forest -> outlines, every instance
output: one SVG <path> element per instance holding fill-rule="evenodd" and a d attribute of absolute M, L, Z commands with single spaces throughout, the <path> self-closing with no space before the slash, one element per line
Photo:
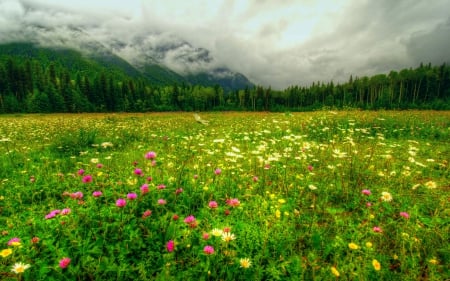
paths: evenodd
<path fill-rule="evenodd" d="M 58 56 L 45 58 L 8 55 L 2 54 L 0 58 L 0 113 L 39 113 L 68 112 L 72 113 L 91 112 L 138 112 L 161 111 L 217 111 L 222 110 L 245 111 L 307 111 L 328 108 L 342 109 L 353 108 L 372 110 L 383 109 L 423 109 L 450 110 L 450 67 L 445 63 L 441 65 L 421 64 L 415 68 L 403 69 L 398 71 L 394 70 L 387 74 L 380 74 L 369 77 L 350 76 L 348 81 L 344 83 L 325 82 L 319 81 L 307 86 L 291 86 L 282 90 L 275 90 L 270 87 L 252 86 L 243 89 L 225 90 L 220 86 L 193 85 L 188 83 L 176 83 L 164 85 L 153 83 L 144 77 L 127 74 L 124 70 L 112 69 L 82 57 L 75 56 L 69 63 L 60 61 Z"/>

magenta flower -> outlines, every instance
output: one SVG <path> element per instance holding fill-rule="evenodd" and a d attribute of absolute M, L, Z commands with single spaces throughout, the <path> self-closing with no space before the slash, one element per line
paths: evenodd
<path fill-rule="evenodd" d="M 203 233 L 202 237 L 204 240 L 208 240 L 210 237 L 211 236 L 207 233 Z"/>
<path fill-rule="evenodd" d="M 128 199 L 131 200 L 135 200 L 137 198 L 137 194 L 135 193 L 128 193 L 127 196 Z"/>
<path fill-rule="evenodd" d="M 195 222 L 196 220 L 196 218 L 192 215 L 189 216 L 184 219 L 185 224 L 186 223 L 187 224 L 191 224 Z"/>
<path fill-rule="evenodd" d="M 143 176 L 143 172 L 142 169 L 138 168 L 137 167 L 134 171 L 134 174 L 139 176 Z"/>
<path fill-rule="evenodd" d="M 77 174 L 81 176 L 82 175 L 85 173 L 85 170 L 81 169 L 80 168 L 77 172 Z"/>
<path fill-rule="evenodd" d="M 51 212 L 45 216 L 45 219 L 51 219 L 55 217 L 56 215 L 56 213 L 52 212 Z"/>
<path fill-rule="evenodd" d="M 98 168 L 102 168 L 103 166 L 103 164 L 99 163 L 95 166 Z"/>
<path fill-rule="evenodd" d="M 156 158 L 157 154 L 155 153 L 157 152 L 151 151 L 149 153 L 148 151 L 145 155 L 146 160 L 147 159 L 151 159 L 151 160 Z"/>
<path fill-rule="evenodd" d="M 71 209 L 70 208 L 66 208 L 60 211 L 62 212 L 60 213 L 62 216 L 67 215 L 71 213 Z"/>
<path fill-rule="evenodd" d="M 116 202 L 116 206 L 120 208 L 122 208 L 126 205 L 126 201 L 125 199 L 119 198 Z"/>
<path fill-rule="evenodd" d="M 257 176 L 253 176 L 253 179 L 252 177 L 253 182 L 258 182 L 259 178 Z"/>
<path fill-rule="evenodd" d="M 379 233 L 383 232 L 381 228 L 382 227 L 375 226 L 374 228 L 373 226 L 373 231 L 377 233 Z"/>
<path fill-rule="evenodd" d="M 189 216 L 184 219 L 184 222 L 191 228 L 196 228 L 198 224 L 198 222 L 197 222 L 195 217 L 192 215 Z"/>
<path fill-rule="evenodd" d="M 311 172 L 312 172 L 314 168 L 313 167 L 312 165 L 308 165 L 307 169 Z"/>
<path fill-rule="evenodd" d="M 167 250 L 169 253 L 174 251 L 175 244 L 173 240 L 169 240 L 166 245 Z"/>
<path fill-rule="evenodd" d="M 83 193 L 79 191 L 76 192 L 71 194 L 70 193 L 70 197 L 73 199 L 79 199 L 83 198 Z"/>
<path fill-rule="evenodd" d="M 142 218 L 145 218 L 151 216 L 152 212 L 151 210 L 148 210 L 144 211 L 144 212 L 142 216 Z"/>
<path fill-rule="evenodd" d="M 175 194 L 177 195 L 182 193 L 183 191 L 183 189 L 182 188 L 178 188 L 177 190 L 176 188 Z"/>
<path fill-rule="evenodd" d="M 193 177 L 194 179 L 198 179 L 198 175 L 196 173 Z"/>
<path fill-rule="evenodd" d="M 46 218 L 44 219 L 51 219 L 55 217 L 56 217 L 56 215 L 61 213 L 61 211 L 57 209 L 52 211 L 44 217 Z"/>
<path fill-rule="evenodd" d="M 164 205 L 168 202 L 166 200 L 162 199 L 158 199 L 157 203 L 159 204 L 157 205 Z"/>
<path fill-rule="evenodd" d="M 161 189 L 159 190 L 164 189 L 167 187 L 163 184 L 159 184 L 157 187 L 157 189 Z"/>
<path fill-rule="evenodd" d="M 174 214 L 172 218 L 174 221 L 177 221 L 179 218 L 180 217 L 176 214 Z"/>
<path fill-rule="evenodd" d="M 67 268 L 71 261 L 71 259 L 67 257 L 64 258 L 59 261 L 59 267 L 63 269 Z"/>
<path fill-rule="evenodd" d="M 208 205 L 210 209 L 211 208 L 214 209 L 218 207 L 218 203 L 215 201 L 210 201 Z"/>
<path fill-rule="evenodd" d="M 400 214 L 399 212 L 400 216 L 404 217 L 405 219 L 409 219 L 410 217 L 410 215 L 406 212 L 400 212 Z"/>
<path fill-rule="evenodd" d="M 150 176 L 146 178 L 147 183 L 148 182 L 150 182 L 154 179 Z"/>
<path fill-rule="evenodd" d="M 367 202 L 366 205 L 368 208 L 372 206 L 372 203 L 371 202 Z"/>
<path fill-rule="evenodd" d="M 236 207 L 240 205 L 240 201 L 236 198 L 232 198 L 234 199 L 228 199 L 226 200 L 226 204 L 232 207 Z"/>
<path fill-rule="evenodd" d="M 367 189 L 363 189 L 365 190 L 362 190 L 362 194 L 367 195 L 367 196 L 371 195 L 371 191 Z"/>
<path fill-rule="evenodd" d="M 83 177 L 82 180 L 83 183 L 88 183 L 92 182 L 92 179 L 93 181 L 92 175 L 87 175 Z"/>
<path fill-rule="evenodd" d="M 217 175 L 220 175 L 222 171 L 220 170 L 222 169 L 219 168 L 215 169 L 214 173 Z"/>
<path fill-rule="evenodd" d="M 148 184 L 144 184 L 140 187 L 141 193 L 141 194 L 145 194 L 149 192 L 149 186 Z"/>
<path fill-rule="evenodd" d="M 8 247 L 9 246 L 16 244 L 21 242 L 20 238 L 15 237 L 11 239 L 7 242 Z"/>
<path fill-rule="evenodd" d="M 214 250 L 213 246 L 208 245 L 204 247 L 203 251 L 205 254 L 210 255 L 214 254 Z"/>
<path fill-rule="evenodd" d="M 100 191 L 94 191 L 92 195 L 95 197 L 99 197 L 102 196 L 102 192 Z"/>
<path fill-rule="evenodd" d="M 224 211 L 225 216 L 226 216 L 230 215 L 231 211 L 227 209 Z"/>

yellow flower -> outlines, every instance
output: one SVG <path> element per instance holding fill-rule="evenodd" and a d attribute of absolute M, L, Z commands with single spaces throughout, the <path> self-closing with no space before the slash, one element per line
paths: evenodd
<path fill-rule="evenodd" d="M 359 249 L 359 246 L 356 244 L 352 242 L 353 243 L 349 243 L 348 246 L 350 249 L 355 250 Z"/>
<path fill-rule="evenodd" d="M 10 249 L 5 249 L 0 252 L 0 256 L 2 256 L 4 258 L 10 255 L 11 253 L 12 255 L 12 250 Z"/>
<path fill-rule="evenodd" d="M 223 232 L 222 235 L 222 240 L 225 242 L 229 242 L 236 239 L 235 235 L 230 233 L 231 232 Z"/>
<path fill-rule="evenodd" d="M 375 259 L 373 259 L 372 264 L 375 270 L 378 271 L 381 269 L 381 266 L 379 262 Z"/>
<path fill-rule="evenodd" d="M 439 261 L 435 258 L 433 258 L 429 260 L 429 264 L 430 263 L 434 265 L 440 264 L 439 263 Z"/>
<path fill-rule="evenodd" d="M 437 186 L 437 184 L 433 181 L 429 181 L 425 183 L 426 188 L 431 189 L 435 189 Z"/>
<path fill-rule="evenodd" d="M 370 242 L 366 242 L 366 244 L 365 244 L 367 248 L 372 248 L 373 244 Z"/>
<path fill-rule="evenodd" d="M 332 268 L 331 266 L 331 270 L 332 274 L 336 276 L 337 277 L 341 276 L 340 275 L 339 271 L 336 269 L 337 268 L 333 266 Z"/>
<path fill-rule="evenodd" d="M 287 201 L 284 199 L 278 199 L 278 202 L 279 204 L 283 204 Z"/>
<path fill-rule="evenodd" d="M 13 241 L 15 242 L 12 242 L 8 245 L 12 246 L 17 247 L 21 245 L 21 243 L 17 241 Z"/>
<path fill-rule="evenodd" d="M 211 232 L 212 235 L 216 237 L 218 237 L 222 235 L 223 231 L 220 229 L 214 228 Z"/>
<path fill-rule="evenodd" d="M 22 273 L 31 266 L 29 264 L 25 264 L 20 262 L 15 264 L 14 264 L 11 271 L 17 274 Z"/>
<path fill-rule="evenodd" d="M 381 200 L 387 202 L 392 201 L 393 199 L 392 195 L 388 192 L 382 192 Z"/>
<path fill-rule="evenodd" d="M 100 145 L 104 148 L 111 147 L 113 147 L 113 144 L 110 142 L 104 142 Z"/>
<path fill-rule="evenodd" d="M 240 263 L 240 267 L 247 269 L 248 268 L 251 266 L 251 262 L 249 258 L 241 258 L 239 262 Z"/>
<path fill-rule="evenodd" d="M 127 182 L 128 185 L 132 186 L 137 184 L 137 179 L 136 178 L 134 179 L 128 179 Z"/>
<path fill-rule="evenodd" d="M 281 214 L 280 210 L 277 209 L 275 212 L 275 214 L 276 218 L 280 218 Z"/>

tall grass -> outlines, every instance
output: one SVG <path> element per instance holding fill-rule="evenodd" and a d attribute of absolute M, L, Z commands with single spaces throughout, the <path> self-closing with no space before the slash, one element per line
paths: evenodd
<path fill-rule="evenodd" d="M 206 114 L 201 117 L 210 121 L 208 126 L 196 123 L 191 114 L 89 115 L 0 116 L 0 203 L 1 237 L 0 277 L 4 280 L 333 280 L 444 280 L 449 277 L 449 187 L 448 148 L 450 116 L 449 112 L 395 112 L 324 111 L 303 114 L 233 113 Z M 19 262 L 30 265 L 23 273 L 15 273 L 11 268 Z"/>

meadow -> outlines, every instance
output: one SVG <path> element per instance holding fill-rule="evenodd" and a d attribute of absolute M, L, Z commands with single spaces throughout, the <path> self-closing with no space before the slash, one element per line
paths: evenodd
<path fill-rule="evenodd" d="M 200 113 L 202 118 L 210 122 L 206 125 L 197 123 L 191 113 L 0 115 L 0 280 L 382 280 L 450 280 L 450 179 L 449 175 L 450 145 L 450 111 L 355 111 L 323 111 L 304 113 Z"/>

